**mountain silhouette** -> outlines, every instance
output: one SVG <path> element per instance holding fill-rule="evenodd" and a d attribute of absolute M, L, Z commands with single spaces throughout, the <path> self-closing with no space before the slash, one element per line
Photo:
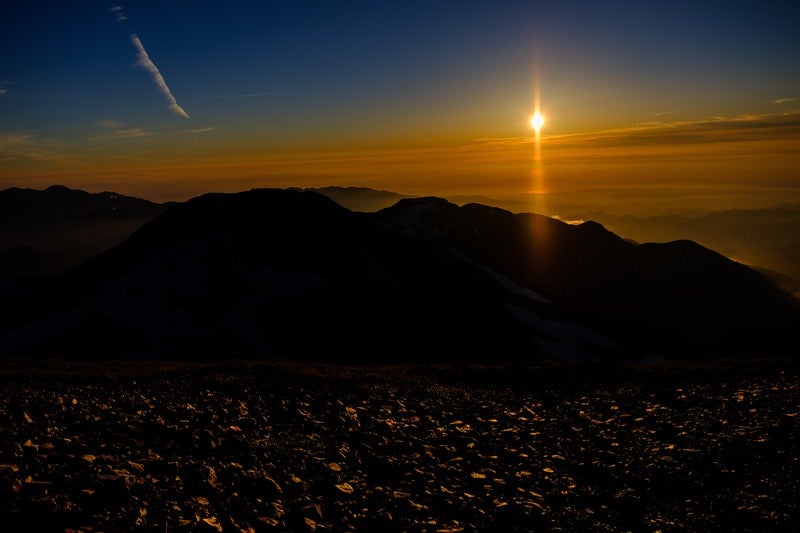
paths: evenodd
<path fill-rule="evenodd" d="M 732 353 L 756 353 L 768 344 L 779 350 L 797 308 L 797 301 L 759 273 L 690 241 L 638 245 L 622 239 L 595 222 L 571 225 L 541 215 L 527 214 L 515 215 L 501 209 L 468 203 L 460 209 L 444 201 L 421 204 L 416 200 L 404 200 L 379 214 L 403 221 L 423 233 L 436 226 L 439 237 L 448 240 L 475 260 L 488 265 L 572 311 L 636 341 L 645 350 L 650 344 L 656 352 L 667 346 L 674 352 L 682 350 L 699 355 L 709 349 L 719 356 L 727 349 Z M 416 221 L 408 214 L 417 211 Z"/>
<path fill-rule="evenodd" d="M 598 210 L 590 204 L 569 202 L 562 199 L 549 207 L 560 213 L 565 220 L 595 220 L 617 234 L 641 242 L 667 242 L 684 239 L 689 239 L 757 269 L 790 291 L 800 296 L 800 243 L 796 237 L 800 232 L 800 204 L 788 204 L 769 208 L 747 209 L 728 209 L 719 211 L 656 215 L 614 214 Z M 360 187 L 322 187 L 309 190 L 324 194 L 348 209 L 368 212 L 383 209 L 408 196 Z M 493 197 L 474 195 L 450 195 L 445 199 L 459 205 L 475 203 L 498 207 L 516 212 L 527 212 L 537 203 L 531 196 Z"/>
<path fill-rule="evenodd" d="M 773 276 L 786 286 L 795 289 L 800 279 L 800 240 L 797 236 L 800 232 L 800 207 L 796 203 L 770 208 L 748 209 L 734 209 L 689 215 L 676 214 L 652 216 L 616 215 L 600 212 L 588 212 L 570 216 L 590 217 L 601 221 L 615 232 L 638 240 L 663 242 L 681 238 L 688 238 L 717 250 L 727 256 L 767 269 L 777 271 L 794 279 L 781 280 L 781 276 Z"/>
<path fill-rule="evenodd" d="M 260 189 L 234 194 L 208 194 L 172 206 L 115 247 L 86 261 L 60 280 L 12 300 L 0 341 L 0 352 L 15 354 L 73 353 L 87 355 L 214 357 L 265 355 L 344 361 L 533 361 L 551 357 L 563 360 L 619 360 L 651 354 L 680 358 L 784 355 L 800 314 L 796 300 L 760 274 L 690 241 L 635 246 L 592 222 L 574 226 L 539 215 L 519 214 L 477 204 L 458 206 L 438 198 L 405 199 L 377 213 L 354 213 L 320 194 L 311 191 Z"/>
<path fill-rule="evenodd" d="M 21 276 L 39 276 L 63 273 L 90 257 L 120 243 L 143 224 L 163 211 L 167 206 L 111 192 L 91 193 L 56 185 L 43 190 L 12 188 L 0 191 L 0 278 L 11 278 Z"/>

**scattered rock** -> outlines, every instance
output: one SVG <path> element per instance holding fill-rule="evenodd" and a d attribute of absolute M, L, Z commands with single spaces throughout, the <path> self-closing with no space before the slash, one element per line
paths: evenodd
<path fill-rule="evenodd" d="M 0 379 L 0 519 L 11 525 L 39 524 L 47 530 L 296 531 L 337 530 L 426 531 L 523 530 L 792 529 L 798 510 L 800 466 L 794 453 L 800 436 L 800 381 L 794 372 L 771 377 L 749 375 L 725 381 L 650 382 L 522 389 L 444 384 L 419 374 L 376 370 L 328 375 L 302 366 L 256 370 L 203 370 L 122 378 Z"/>

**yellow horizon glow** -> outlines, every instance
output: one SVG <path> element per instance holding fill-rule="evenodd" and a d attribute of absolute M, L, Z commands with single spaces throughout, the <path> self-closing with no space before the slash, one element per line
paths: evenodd
<path fill-rule="evenodd" d="M 215 138 L 213 131 L 200 138 L 200 149 L 191 144 L 196 136 L 162 134 L 126 140 L 124 146 L 98 140 L 74 147 L 31 135 L 0 137 L 0 189 L 14 186 L 42 188 L 56 183 L 98 192 L 108 190 L 159 201 L 183 200 L 209 191 L 230 192 L 259 187 L 318 187 L 332 185 L 369 187 L 414 195 L 476 194 L 490 197 L 540 193 L 535 202 L 519 211 L 548 212 L 559 195 L 578 195 L 595 211 L 623 212 L 648 206 L 686 208 L 677 200 L 659 200 L 659 193 L 640 201 L 605 192 L 622 190 L 685 191 L 692 199 L 692 207 L 713 209 L 760 207 L 800 201 L 797 171 L 800 166 L 800 113 L 750 115 L 640 124 L 604 130 L 538 135 L 526 127 L 538 105 L 536 97 L 533 108 L 515 122 L 515 135 L 420 143 L 397 142 L 393 145 L 354 149 L 310 146 L 307 150 L 265 149 L 267 141 Z M 703 196 L 692 193 L 700 187 L 709 192 Z M 553 128 L 549 114 L 546 125 Z"/>

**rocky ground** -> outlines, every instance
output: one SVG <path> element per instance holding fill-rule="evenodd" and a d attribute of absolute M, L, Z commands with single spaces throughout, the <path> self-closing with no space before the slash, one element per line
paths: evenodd
<path fill-rule="evenodd" d="M 596 369 L 495 369 L 436 367 L 340 367 L 278 363 L 230 365 L 40 364 L 33 367 L 17 361 L 0 373 L 0 522 L 3 530 L 312 531 L 636 530 L 790 530 L 799 523 L 800 370 L 793 367 L 754 371 L 751 367 L 718 374 L 712 367 L 671 370 L 621 370 L 598 376 Z"/>

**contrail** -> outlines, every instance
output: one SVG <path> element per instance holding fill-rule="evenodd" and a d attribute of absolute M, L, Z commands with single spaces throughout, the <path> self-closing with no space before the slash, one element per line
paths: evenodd
<path fill-rule="evenodd" d="M 137 50 L 138 64 L 142 67 L 149 71 L 152 76 L 154 81 L 166 98 L 169 103 L 168 108 L 176 114 L 185 118 L 189 119 L 190 117 L 180 105 L 176 101 L 159 70 L 149 57 L 140 40 L 137 35 L 131 33 L 130 38 Z"/>

